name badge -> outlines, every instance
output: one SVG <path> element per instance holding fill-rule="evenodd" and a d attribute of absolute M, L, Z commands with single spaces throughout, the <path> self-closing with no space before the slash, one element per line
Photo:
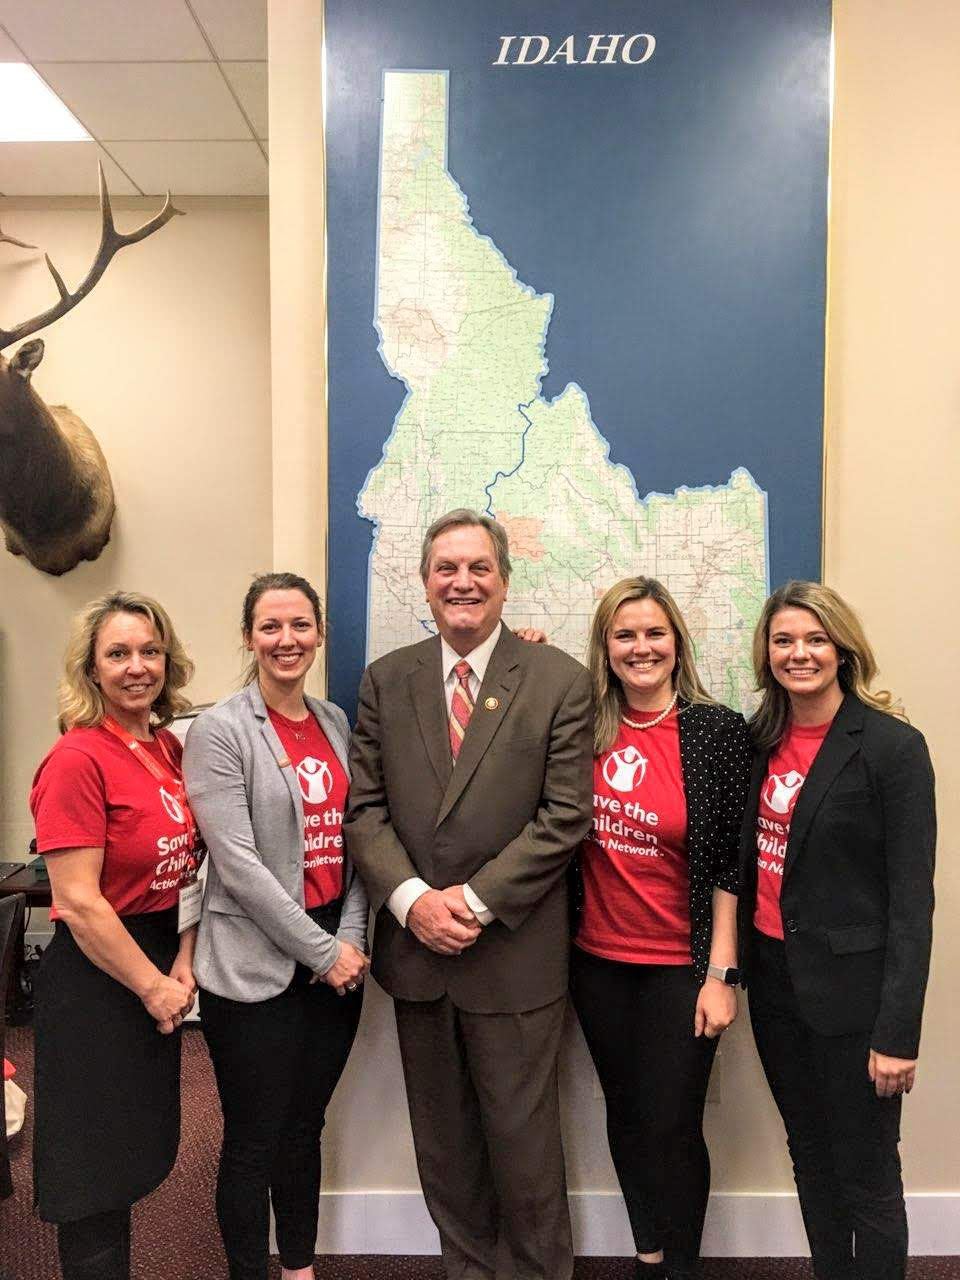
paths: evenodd
<path fill-rule="evenodd" d="M 197 924 L 200 920 L 203 889 L 203 884 L 198 879 L 180 888 L 178 898 L 178 933 L 182 933 Z"/>

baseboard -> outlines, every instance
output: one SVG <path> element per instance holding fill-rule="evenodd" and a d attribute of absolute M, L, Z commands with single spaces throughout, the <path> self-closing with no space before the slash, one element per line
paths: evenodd
<path fill-rule="evenodd" d="M 437 1235 L 419 1192 L 370 1192 L 324 1193 L 321 1197 L 317 1251 L 332 1254 L 437 1254 Z M 808 1251 L 796 1198 L 792 1193 L 718 1193 L 711 1196 L 703 1243 L 704 1257 L 785 1257 L 806 1255 Z M 620 1196 L 612 1192 L 571 1193 L 570 1202 L 577 1256 L 625 1256 L 633 1252 L 626 1216 Z M 911 1254 L 919 1256 L 960 1255 L 960 1193 L 907 1195 Z"/>

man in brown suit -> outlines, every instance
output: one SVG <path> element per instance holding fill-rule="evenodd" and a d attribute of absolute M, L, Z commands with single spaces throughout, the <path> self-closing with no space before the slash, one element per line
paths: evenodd
<path fill-rule="evenodd" d="M 510 570 L 506 533 L 495 520 L 461 508 L 434 522 L 424 540 L 421 574 L 439 635 L 379 659 L 365 671 L 351 755 L 352 783 L 344 829 L 348 851 L 364 879 L 377 917 L 371 972 L 394 999 L 415 1146 L 426 1202 L 438 1229 L 446 1271 L 451 1280 L 570 1280 L 573 1263 L 557 1099 L 557 1059 L 567 987 L 568 928 L 564 872 L 572 852 L 590 827 L 592 808 L 592 703 L 588 672 L 560 650 L 521 642 L 500 623 Z"/>

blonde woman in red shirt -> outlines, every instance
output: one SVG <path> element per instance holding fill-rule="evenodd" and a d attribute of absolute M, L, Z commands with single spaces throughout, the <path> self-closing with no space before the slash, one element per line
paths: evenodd
<path fill-rule="evenodd" d="M 606 1097 L 609 1144 L 635 1239 L 637 1277 L 688 1277 L 695 1274 L 709 1189 L 709 1157 L 701 1129 L 705 1096 L 719 1034 L 736 1018 L 737 948 L 736 923 L 737 849 L 750 770 L 750 743 L 743 716 L 713 701 L 698 677 L 689 631 L 671 594 L 655 578 L 637 577 L 618 582 L 600 600 L 587 649 L 596 703 L 593 831 L 580 853 L 584 897 L 571 962 L 571 993 Z"/>
<path fill-rule="evenodd" d="M 37 1212 L 56 1226 L 63 1280 L 128 1280 L 131 1205 L 161 1183 L 175 1162 L 180 1130 L 180 1024 L 194 1001 L 193 955 L 195 928 L 186 924 L 196 860 L 194 823 L 183 792 L 179 742 L 164 726 L 189 705 L 180 692 L 194 671 L 163 608 L 154 599 L 120 591 L 91 602 L 74 619 L 58 696 L 61 736 L 37 770 L 30 798 L 39 848 L 49 870 L 56 925 L 37 979 L 34 1171 Z"/>

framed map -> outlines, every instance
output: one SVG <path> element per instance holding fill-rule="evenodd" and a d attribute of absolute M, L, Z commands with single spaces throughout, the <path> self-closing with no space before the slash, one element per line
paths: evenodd
<path fill-rule="evenodd" d="M 820 573 L 830 25 L 830 0 L 679 0 L 501 3 L 491 0 L 326 0 L 330 512 L 328 613 L 330 695 L 351 712 L 364 662 L 434 630 L 417 569 L 422 534 L 434 517 L 457 505 L 489 511 L 508 528 L 514 565 L 505 616 L 511 625 L 539 625 L 555 643 L 581 658 L 596 599 L 616 579 L 640 572 L 664 579 L 695 634 L 701 675 L 718 698 L 740 707 L 750 698 L 749 637 L 769 584 Z"/>

